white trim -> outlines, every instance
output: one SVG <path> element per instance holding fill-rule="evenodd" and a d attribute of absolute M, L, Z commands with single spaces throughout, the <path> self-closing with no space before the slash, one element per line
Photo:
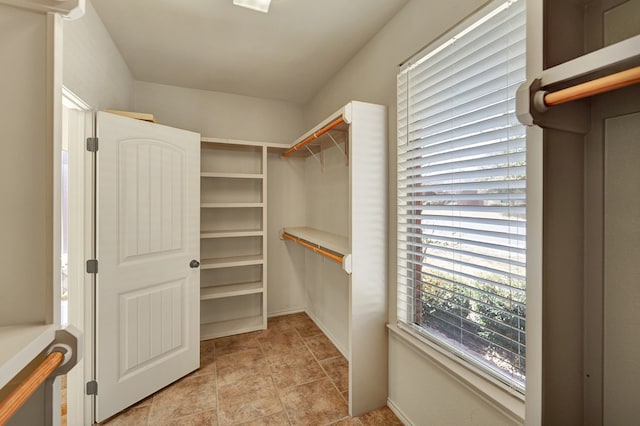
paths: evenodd
<path fill-rule="evenodd" d="M 273 312 L 269 312 L 267 315 L 268 318 L 273 318 L 287 315 L 305 312 L 306 313 L 305 309 L 302 307 L 298 307 L 300 308 L 295 308 L 282 310 Z"/>
<path fill-rule="evenodd" d="M 421 339 L 401 329 L 397 325 L 388 324 L 387 328 L 404 344 L 430 361 L 444 372 L 506 416 L 518 423 L 523 424 L 525 420 L 525 400 L 524 395 L 469 364 L 435 344 L 425 339 Z"/>
<path fill-rule="evenodd" d="M 53 13 L 62 15 L 71 19 L 76 19 L 82 16 L 85 10 L 85 0 L 0 0 L 0 3 L 9 5 L 41 13 Z"/>
<path fill-rule="evenodd" d="M 305 312 L 320 329 L 324 334 L 333 344 L 338 350 L 350 363 L 351 359 L 347 350 L 343 346 L 339 344 L 337 339 L 335 337 L 329 330 L 316 316 L 312 314 L 310 310 L 305 309 L 304 313 Z"/>
<path fill-rule="evenodd" d="M 92 198 L 90 155 L 84 148 L 84 138 L 93 135 L 93 114 L 90 112 L 92 108 L 81 99 L 66 88 L 62 86 L 62 107 L 79 112 L 80 115 L 75 122 L 77 126 L 70 130 L 69 136 L 74 136 L 74 140 L 69 145 L 69 158 L 75 160 L 69 162 L 69 195 L 75 194 L 77 198 L 69 197 L 69 215 L 82 220 L 69 221 L 70 226 L 75 226 L 74 231 L 69 230 L 69 251 L 75 254 L 69 257 L 69 321 L 83 332 L 83 352 L 77 366 L 67 375 L 67 396 L 68 412 L 67 416 L 69 424 L 92 424 L 92 397 L 84 394 L 85 383 L 91 379 L 93 365 L 92 294 L 90 285 L 92 277 L 85 272 L 84 260 L 90 258 L 91 238 L 91 196 Z"/>
<path fill-rule="evenodd" d="M 66 87 L 64 85 L 62 88 L 62 105 L 70 109 L 82 110 L 87 111 L 91 111 L 94 109 L 90 106 L 83 100 L 73 92 Z"/>
<path fill-rule="evenodd" d="M 525 417 L 527 426 L 542 425 L 542 420 L 543 328 L 543 220 L 543 131 L 537 126 L 527 127 L 527 157 L 526 161 L 527 187 L 526 191 L 527 203 L 527 266 L 527 286 L 526 333 L 527 344 L 526 355 L 526 387 L 525 392 L 526 410 Z M 543 24 L 544 6 L 540 0 L 527 0 L 527 80 L 530 81 L 541 73 L 543 68 Z"/>
<path fill-rule="evenodd" d="M 405 426 L 414 426 L 414 423 L 410 421 L 410 420 L 398 406 L 394 401 L 389 398 L 387 400 L 387 405 L 389 408 L 396 416 Z"/>
<path fill-rule="evenodd" d="M 50 299 L 53 305 L 51 315 L 47 314 L 47 323 L 60 325 L 61 253 L 61 191 L 62 107 L 61 93 L 62 83 L 62 20 L 58 15 L 50 14 L 46 16 L 47 40 L 47 48 L 46 52 L 47 58 L 47 98 L 46 103 L 47 113 L 46 117 L 47 123 L 48 146 L 51 163 L 52 191 L 52 246 L 52 280 L 53 286 L 50 290 Z"/>

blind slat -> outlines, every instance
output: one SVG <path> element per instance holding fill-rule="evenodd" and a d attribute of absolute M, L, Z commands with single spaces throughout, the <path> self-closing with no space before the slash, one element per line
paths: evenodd
<path fill-rule="evenodd" d="M 421 295 L 432 296 L 442 301 L 446 301 L 457 306 L 461 309 L 468 310 L 489 321 L 496 325 L 500 325 L 500 323 L 480 311 L 482 310 L 477 307 L 484 308 L 495 309 L 494 305 L 486 303 L 479 299 L 472 296 L 468 296 L 468 299 L 476 302 L 476 305 L 464 305 L 452 299 L 458 294 L 457 292 L 440 286 L 434 286 L 429 283 L 419 283 L 419 286 L 422 286 L 422 290 L 417 290 L 416 294 Z M 506 316 L 509 316 L 516 320 L 524 322 L 526 317 L 514 314 L 512 312 L 498 308 L 497 310 Z M 518 333 L 524 331 L 510 324 L 504 324 L 505 329 Z M 440 296 L 436 293 L 444 293 L 445 296 L 449 296 L 448 298 Z M 520 303 L 519 308 L 524 309 L 524 303 Z M 509 337 L 502 334 L 505 337 Z"/>
<path fill-rule="evenodd" d="M 490 250 L 498 251 L 505 251 L 510 253 L 523 255 L 526 253 L 525 249 L 517 247 L 507 246 L 491 243 L 487 243 L 480 241 L 471 240 L 467 240 L 462 238 L 455 237 L 451 237 L 440 235 L 430 235 L 429 238 L 433 240 L 438 241 L 460 244 L 467 246 L 474 247 L 482 248 Z M 400 254 L 404 249 L 399 249 Z"/>
<path fill-rule="evenodd" d="M 526 152 L 516 152 L 514 153 L 501 154 L 493 155 L 489 155 L 483 158 L 474 159 L 459 161 L 454 164 L 458 167 L 452 168 L 452 164 L 442 164 L 430 165 L 428 168 L 428 174 L 444 171 L 451 171 L 452 169 L 458 171 L 462 169 L 473 168 L 479 168 L 488 164 L 502 166 L 508 166 L 514 163 L 524 163 L 526 159 Z M 414 167 L 418 167 L 425 168 L 426 165 L 422 163 L 420 158 L 416 158 L 408 161 L 400 162 L 397 167 L 404 169 Z"/>
<path fill-rule="evenodd" d="M 452 172 L 448 171 L 444 173 L 434 174 L 427 176 L 420 174 L 421 170 L 416 168 L 400 170 L 398 172 L 399 183 L 402 187 L 398 190 L 404 190 L 412 184 L 416 185 L 423 184 L 437 185 L 438 184 L 449 184 L 472 182 L 488 182 L 486 178 L 502 178 L 506 179 L 510 176 L 523 176 L 526 172 L 526 167 L 522 165 L 520 166 L 506 168 L 498 167 L 487 167 L 479 170 L 458 172 Z"/>
<path fill-rule="evenodd" d="M 428 278 L 432 278 L 446 284 L 454 286 L 459 285 L 467 290 L 479 293 L 489 297 L 491 297 L 505 303 L 513 303 L 523 308 L 526 304 L 519 302 L 515 302 L 511 299 L 504 297 L 480 288 L 467 285 L 463 283 L 458 283 L 454 281 L 443 278 L 437 275 L 431 274 L 427 271 L 423 274 Z M 410 282 L 414 285 L 402 287 L 407 290 L 406 294 L 410 294 L 414 298 L 418 291 L 414 291 L 415 284 L 422 285 L 426 283 L 426 282 L 405 275 L 401 275 L 402 278 Z M 493 304 L 494 308 L 495 304 Z"/>

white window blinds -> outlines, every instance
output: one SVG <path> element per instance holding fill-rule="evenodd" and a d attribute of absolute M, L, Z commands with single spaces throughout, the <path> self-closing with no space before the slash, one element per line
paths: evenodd
<path fill-rule="evenodd" d="M 515 117 L 515 91 L 525 79 L 525 0 L 508 1 L 502 0 L 492 3 L 402 66 L 398 75 L 398 218 L 398 319 L 401 326 L 437 342 L 516 388 L 524 391 L 525 377 L 525 257 L 526 251 L 525 184 L 525 130 Z"/>

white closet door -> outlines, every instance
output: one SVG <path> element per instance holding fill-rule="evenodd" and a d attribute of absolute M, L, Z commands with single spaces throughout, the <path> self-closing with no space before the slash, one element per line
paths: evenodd
<path fill-rule="evenodd" d="M 96 316 L 96 374 L 98 385 L 96 401 L 96 421 L 102 421 L 199 367 L 199 269 L 190 267 L 190 262 L 199 258 L 199 192 L 200 146 L 198 134 L 100 112 L 97 121 L 99 142 L 97 180 L 97 254 L 98 260 Z"/>

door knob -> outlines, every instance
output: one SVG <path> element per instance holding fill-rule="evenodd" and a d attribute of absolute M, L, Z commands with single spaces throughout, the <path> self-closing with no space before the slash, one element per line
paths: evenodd
<path fill-rule="evenodd" d="M 191 260 L 189 266 L 192 268 L 198 268 L 200 266 L 200 262 L 194 259 L 195 260 Z"/>

